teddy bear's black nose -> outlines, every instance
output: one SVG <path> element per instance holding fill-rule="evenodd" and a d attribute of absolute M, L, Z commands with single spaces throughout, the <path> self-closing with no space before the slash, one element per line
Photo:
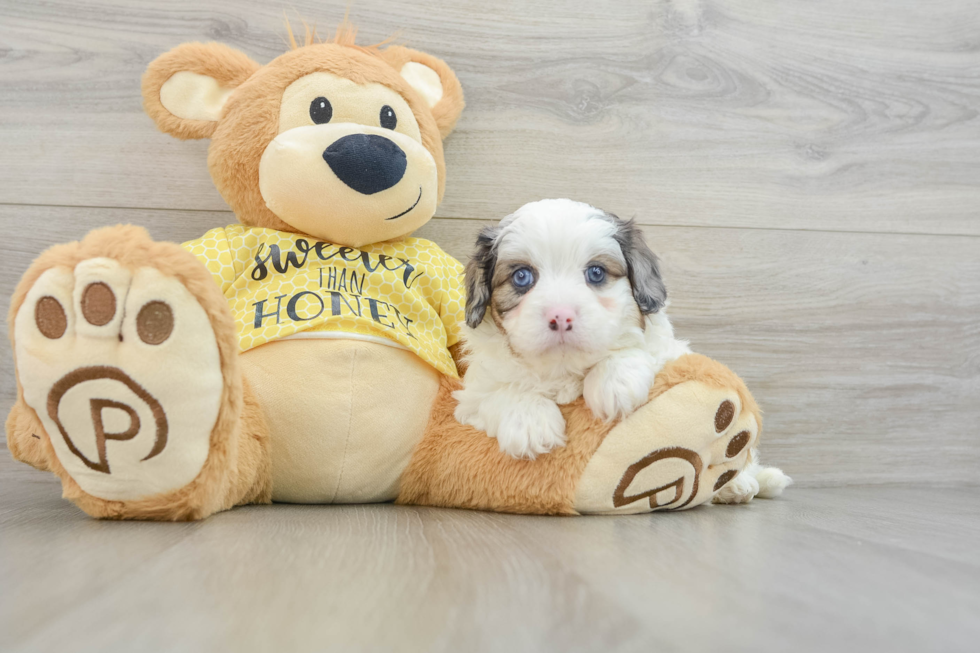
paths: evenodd
<path fill-rule="evenodd" d="M 389 139 L 379 135 L 369 134 L 352 134 L 343 137 L 331 144 L 323 153 L 323 158 L 338 178 L 355 191 L 368 195 L 389 189 L 399 182 L 404 175 L 407 165 L 406 153 L 395 143 Z"/>

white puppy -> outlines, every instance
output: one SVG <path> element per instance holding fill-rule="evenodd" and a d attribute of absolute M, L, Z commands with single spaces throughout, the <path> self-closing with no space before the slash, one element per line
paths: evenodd
<path fill-rule="evenodd" d="M 467 267 L 467 326 L 464 341 L 469 365 L 462 390 L 457 392 L 456 418 L 498 439 L 501 450 L 515 457 L 533 458 L 565 443 L 565 423 L 558 406 L 582 396 L 596 417 L 607 420 L 624 417 L 646 402 L 656 373 L 665 363 L 689 352 L 686 342 L 676 340 L 663 310 L 667 297 L 655 256 L 634 224 L 582 203 L 561 199 L 526 204 L 494 228 L 485 229 L 478 238 L 477 251 Z"/>
<path fill-rule="evenodd" d="M 496 438 L 502 451 L 516 458 L 532 458 L 565 444 L 565 423 L 558 406 L 582 396 L 594 415 L 607 421 L 624 417 L 646 402 L 656 374 L 666 363 L 690 352 L 687 341 L 677 340 L 665 314 L 666 294 L 657 259 L 632 221 L 626 221 L 591 206 L 565 199 L 531 202 L 478 236 L 476 252 L 466 268 L 467 302 L 464 342 L 468 366 L 463 389 L 456 392 L 455 418 Z M 757 463 L 726 486 L 715 502 L 742 503 L 758 494 L 776 496 L 790 480 L 777 470 L 760 468 Z"/>

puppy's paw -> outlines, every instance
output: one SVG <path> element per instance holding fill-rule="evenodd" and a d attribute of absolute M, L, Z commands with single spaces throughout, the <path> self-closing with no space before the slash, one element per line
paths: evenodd
<path fill-rule="evenodd" d="M 759 494 L 760 490 L 759 482 L 750 474 L 743 472 L 737 475 L 733 480 L 723 486 L 712 499 L 712 502 L 718 504 L 740 504 L 749 503 L 753 498 Z"/>
<path fill-rule="evenodd" d="M 534 459 L 537 455 L 546 453 L 565 444 L 565 421 L 556 403 L 543 397 L 526 398 L 501 415 L 495 433 L 487 433 L 497 438 L 501 451 L 515 458 Z"/>
<path fill-rule="evenodd" d="M 780 496 L 786 487 L 793 483 L 792 478 L 785 474 L 781 469 L 773 467 L 765 467 L 760 469 L 755 476 L 759 486 L 759 490 L 757 496 L 764 499 L 771 499 Z"/>
<path fill-rule="evenodd" d="M 581 379 L 568 379 L 558 390 L 555 394 L 555 402 L 559 405 L 563 405 L 571 403 L 583 395 L 583 383 Z"/>
<path fill-rule="evenodd" d="M 459 390 L 452 393 L 454 398 L 458 402 L 454 411 L 454 416 L 457 421 L 462 424 L 468 424 L 481 431 L 487 431 L 488 427 L 486 422 L 480 415 L 480 402 L 470 397 L 466 390 Z"/>
<path fill-rule="evenodd" d="M 655 359 L 644 351 L 632 351 L 614 355 L 598 363 L 585 377 L 583 394 L 586 404 L 597 418 L 608 421 L 624 417 L 632 413 L 647 401 L 655 376 Z"/>

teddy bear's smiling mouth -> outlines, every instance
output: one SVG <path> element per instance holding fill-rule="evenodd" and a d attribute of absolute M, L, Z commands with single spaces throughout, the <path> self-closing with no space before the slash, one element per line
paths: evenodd
<path fill-rule="evenodd" d="M 396 215 L 384 220 L 387 221 L 394 220 L 404 216 L 413 210 L 418 204 L 421 198 L 422 194 L 422 188 L 420 185 L 418 198 L 416 200 L 408 209 Z"/>

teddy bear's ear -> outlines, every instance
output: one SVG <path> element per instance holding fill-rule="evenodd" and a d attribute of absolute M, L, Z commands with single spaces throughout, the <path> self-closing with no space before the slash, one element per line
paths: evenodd
<path fill-rule="evenodd" d="M 420 95 L 428 104 L 439 128 L 443 140 L 451 133 L 464 107 L 464 102 L 462 88 L 456 76 L 446 63 L 437 57 L 401 46 L 391 46 L 382 51 L 382 55 Z"/>
<path fill-rule="evenodd" d="M 144 109 L 162 131 L 181 139 L 197 139 L 210 137 L 218 124 L 225 103 L 232 91 L 261 67 L 242 52 L 220 43 L 185 43 L 160 56 L 150 64 L 142 78 L 142 90 Z"/>

